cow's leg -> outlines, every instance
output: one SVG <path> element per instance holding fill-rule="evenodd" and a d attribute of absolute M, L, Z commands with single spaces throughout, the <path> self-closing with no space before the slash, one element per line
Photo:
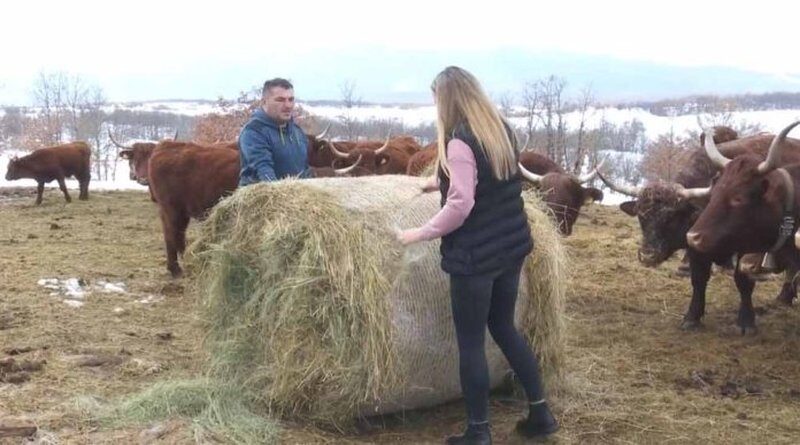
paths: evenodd
<path fill-rule="evenodd" d="M 676 272 L 676 276 L 687 277 L 691 275 L 691 270 L 688 251 L 689 250 L 685 251 L 680 263 L 677 268 Z"/>
<path fill-rule="evenodd" d="M 756 332 L 755 318 L 755 314 L 752 302 L 752 294 L 755 284 L 754 280 L 746 274 L 741 272 L 737 264 L 734 273 L 734 280 L 737 288 L 740 294 L 740 305 L 736 323 L 739 327 L 743 335 L 749 331 Z M 740 256 L 738 261 L 742 261 Z"/>
<path fill-rule="evenodd" d="M 90 181 L 90 174 L 87 174 L 83 177 L 77 178 L 79 182 L 80 192 L 79 196 L 79 200 L 88 200 L 89 196 L 88 195 L 88 189 Z"/>
<path fill-rule="evenodd" d="M 188 216 L 185 216 L 175 221 L 176 229 L 176 246 L 178 253 L 182 256 L 185 250 L 186 246 L 186 232 L 190 219 Z"/>
<path fill-rule="evenodd" d="M 178 260 L 178 254 L 183 251 L 185 244 L 185 231 L 188 224 L 189 218 L 173 210 L 169 212 L 165 212 L 162 206 L 160 213 L 167 256 L 167 268 L 174 279 L 182 276 L 182 270 L 179 265 Z"/>
<path fill-rule="evenodd" d="M 66 186 L 64 177 L 63 176 L 57 178 L 58 183 L 61 190 L 64 195 L 66 202 L 70 203 L 72 201 L 67 189 Z"/>
<path fill-rule="evenodd" d="M 784 283 L 781 290 L 777 296 L 776 301 L 784 305 L 791 306 L 794 298 L 796 298 L 797 292 L 797 284 L 795 278 L 800 270 L 800 259 L 797 251 L 792 247 L 779 252 L 779 257 L 786 266 L 785 269 L 785 274 Z"/>
<path fill-rule="evenodd" d="M 710 276 L 712 262 L 698 253 L 691 250 L 687 249 L 687 253 L 689 257 L 689 263 L 691 276 L 692 290 L 692 298 L 689 307 L 681 325 L 682 329 L 686 330 L 699 328 L 702 325 L 701 320 L 704 315 L 705 307 L 705 296 L 707 284 Z"/>
<path fill-rule="evenodd" d="M 44 182 L 42 181 L 38 181 L 37 184 L 37 197 L 35 203 L 36 205 L 40 205 L 42 203 L 42 199 L 44 187 Z"/>

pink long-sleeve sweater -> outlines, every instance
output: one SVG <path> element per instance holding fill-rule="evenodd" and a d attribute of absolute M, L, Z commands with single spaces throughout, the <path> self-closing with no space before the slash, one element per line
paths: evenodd
<path fill-rule="evenodd" d="M 447 200 L 444 206 L 424 225 L 416 229 L 413 235 L 415 241 L 430 240 L 444 236 L 454 231 L 462 225 L 470 213 L 474 205 L 475 191 L 477 183 L 477 167 L 474 155 L 470 147 L 460 139 L 452 139 L 447 146 L 447 158 L 450 168 L 450 184 L 447 194 Z"/>

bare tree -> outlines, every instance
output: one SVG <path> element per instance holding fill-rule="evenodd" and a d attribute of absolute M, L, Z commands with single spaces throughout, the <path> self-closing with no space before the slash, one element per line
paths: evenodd
<path fill-rule="evenodd" d="M 38 116 L 41 121 L 36 126 L 40 145 L 54 145 L 62 142 L 63 118 L 68 86 L 67 74 L 60 72 L 46 73 L 42 70 L 37 77 L 32 90 L 34 104 L 39 110 Z"/>
<path fill-rule="evenodd" d="M 522 95 L 523 106 L 525 109 L 526 120 L 525 129 L 525 140 L 532 140 L 533 136 L 537 129 L 539 121 L 538 116 L 538 111 L 540 107 L 540 91 L 535 82 L 526 82 L 523 88 Z"/>
<path fill-rule="evenodd" d="M 361 132 L 361 127 L 358 121 L 353 115 L 353 108 L 361 105 L 362 101 L 360 97 L 356 95 L 356 82 L 353 80 L 347 80 L 340 84 L 340 88 L 342 103 L 345 108 L 344 112 L 339 118 L 344 128 L 345 135 L 348 140 L 357 140 Z"/>
<path fill-rule="evenodd" d="M 502 115 L 506 118 L 512 117 L 514 103 L 512 94 L 507 91 L 502 94 L 496 99 L 500 107 L 500 111 Z"/>
<path fill-rule="evenodd" d="M 564 102 L 563 93 L 566 86 L 566 81 L 552 75 L 545 79 L 526 83 L 523 93 L 523 99 L 528 115 L 527 130 L 537 145 L 541 143 L 545 155 L 558 164 L 568 168 L 572 167 L 567 164 L 568 159 L 566 139 L 566 124 L 564 117 L 566 110 L 566 106 Z M 538 123 L 542 125 L 542 140 L 538 141 L 534 133 Z"/>
<path fill-rule="evenodd" d="M 7 141 L 11 144 L 16 145 L 15 141 L 23 135 L 24 125 L 24 115 L 20 107 L 5 107 L 3 116 L 0 119 L 0 143 Z"/>
<path fill-rule="evenodd" d="M 579 126 L 577 130 L 577 139 L 575 147 L 575 152 L 574 161 L 572 164 L 572 172 L 577 174 L 581 173 L 585 157 L 588 155 L 590 162 L 597 163 L 596 150 L 590 150 L 586 139 L 586 122 L 592 115 L 592 110 L 590 109 L 594 103 L 594 97 L 591 86 L 586 86 L 581 92 L 577 105 L 577 109 L 580 115 Z"/>
<path fill-rule="evenodd" d="M 642 159 L 640 169 L 643 176 L 650 181 L 659 181 L 674 182 L 677 175 L 685 165 L 686 161 L 686 155 L 690 153 L 689 149 L 692 144 L 690 139 L 682 137 L 678 137 L 675 133 L 672 127 L 669 132 L 661 135 L 653 142 L 648 144 L 644 155 Z"/>

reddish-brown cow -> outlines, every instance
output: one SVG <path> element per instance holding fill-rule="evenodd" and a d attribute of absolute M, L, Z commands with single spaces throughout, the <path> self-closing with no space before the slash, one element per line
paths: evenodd
<path fill-rule="evenodd" d="M 677 250 L 687 248 L 692 286 L 692 298 L 682 323 L 682 329 L 693 329 L 699 327 L 705 312 L 705 295 L 712 263 L 729 264 L 731 256 L 726 252 L 702 253 L 687 244 L 687 233 L 706 204 L 705 192 L 697 188 L 709 187 L 719 169 L 702 148 L 691 153 L 685 167 L 680 171 L 675 183 L 654 183 L 641 187 L 623 187 L 608 181 L 601 174 L 601 178 L 613 190 L 634 197 L 634 201 L 625 202 L 620 207 L 625 213 L 638 217 L 642 233 L 642 244 L 638 253 L 639 261 L 648 266 L 655 266 L 666 260 Z M 726 135 L 725 127 L 714 127 L 714 136 L 711 140 L 726 157 L 736 158 L 750 154 L 764 159 L 774 139 L 773 135 L 762 134 L 726 141 L 717 134 Z M 743 332 L 755 328 L 754 317 L 749 300 L 752 289 L 752 279 L 743 275 L 740 269 L 736 267 L 734 280 L 740 293 L 740 305 L 737 323 Z M 790 148 L 785 153 L 784 162 L 800 162 L 800 140 L 786 138 L 785 143 Z M 781 295 L 788 292 L 787 287 L 794 278 L 788 274 Z"/>
<path fill-rule="evenodd" d="M 595 188 L 585 187 L 581 185 L 592 180 L 597 174 L 597 168 L 585 175 L 577 177 L 567 173 L 562 167 L 543 155 L 530 151 L 523 151 L 519 157 L 519 164 L 522 176 L 539 187 L 543 195 L 543 199 L 554 214 L 559 232 L 567 236 L 571 234 L 573 226 L 580 212 L 581 207 L 587 202 L 600 201 L 603 197 L 603 192 Z"/>
<path fill-rule="evenodd" d="M 335 168 L 353 164 L 357 159 L 361 158 L 361 166 L 372 173 L 380 175 L 387 174 L 406 174 L 408 163 L 411 156 L 420 150 L 420 146 L 412 136 L 402 136 L 393 138 L 389 138 L 378 148 L 370 147 L 375 142 L 357 142 L 353 148 L 346 151 L 339 148 L 340 142 L 334 143 L 330 142 L 329 145 L 334 155 L 339 158 L 334 163 Z"/>
<path fill-rule="evenodd" d="M 45 183 L 56 180 L 67 202 L 71 202 L 71 198 L 67 190 L 65 182 L 66 177 L 74 176 L 78 180 L 80 189 L 79 200 L 88 200 L 88 188 L 91 176 L 90 155 L 91 151 L 88 144 L 79 141 L 61 145 L 43 148 L 20 158 L 12 158 L 9 162 L 6 175 L 6 180 L 14 180 L 24 178 L 31 178 L 37 181 L 37 192 L 36 205 L 41 204 L 44 186 Z"/>
<path fill-rule="evenodd" d="M 206 214 L 221 198 L 235 190 L 238 185 L 240 169 L 239 153 L 234 142 L 205 146 L 187 142 L 161 141 L 152 151 L 147 168 L 151 195 L 159 208 L 167 256 L 167 268 L 175 278 L 183 274 L 178 262 L 178 255 L 184 252 L 186 245 L 185 233 L 191 218 L 202 219 Z M 315 177 L 354 175 L 358 174 L 358 162 L 349 168 L 337 170 L 330 167 L 324 168 L 312 168 Z"/>
<path fill-rule="evenodd" d="M 422 176 L 426 171 L 435 161 L 438 154 L 437 143 L 434 142 L 427 145 L 409 158 L 406 174 L 413 176 Z"/>
<path fill-rule="evenodd" d="M 706 144 L 706 149 L 710 158 L 722 168 L 720 177 L 710 189 L 702 189 L 711 196 L 709 202 L 686 235 L 687 242 L 690 247 L 704 254 L 714 254 L 749 253 L 771 251 L 792 277 L 800 268 L 800 256 L 791 239 L 799 215 L 796 190 L 800 182 L 800 155 L 783 152 L 791 146 L 786 137 L 790 130 L 799 124 L 799 120 L 785 128 L 773 141 L 765 158 L 754 154 L 746 154 L 730 159 L 720 152 L 713 142 Z M 796 283 L 794 279 L 787 280 L 777 300 L 789 305 L 796 296 Z M 754 326 L 754 315 L 748 293 L 747 306 L 740 313 L 738 322 L 748 327 Z M 788 220 L 791 224 L 783 227 Z"/>
<path fill-rule="evenodd" d="M 151 194 L 159 209 L 167 255 L 167 268 L 174 278 L 180 276 L 182 271 L 178 263 L 178 254 L 182 254 L 186 245 L 185 231 L 191 218 L 200 219 L 204 218 L 208 210 L 216 204 L 220 198 L 236 189 L 239 177 L 239 151 L 220 149 L 216 147 L 203 146 L 188 142 L 162 141 L 153 149 L 148 164 L 148 177 Z"/>

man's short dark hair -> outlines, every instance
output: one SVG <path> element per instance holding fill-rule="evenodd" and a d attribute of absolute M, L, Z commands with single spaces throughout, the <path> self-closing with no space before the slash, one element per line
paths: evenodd
<path fill-rule="evenodd" d="M 270 89 L 277 87 L 280 87 L 284 89 L 293 89 L 293 85 L 287 80 L 283 78 L 272 78 L 274 79 L 267 80 L 264 84 L 262 91 L 262 97 L 266 97 L 268 94 Z"/>

